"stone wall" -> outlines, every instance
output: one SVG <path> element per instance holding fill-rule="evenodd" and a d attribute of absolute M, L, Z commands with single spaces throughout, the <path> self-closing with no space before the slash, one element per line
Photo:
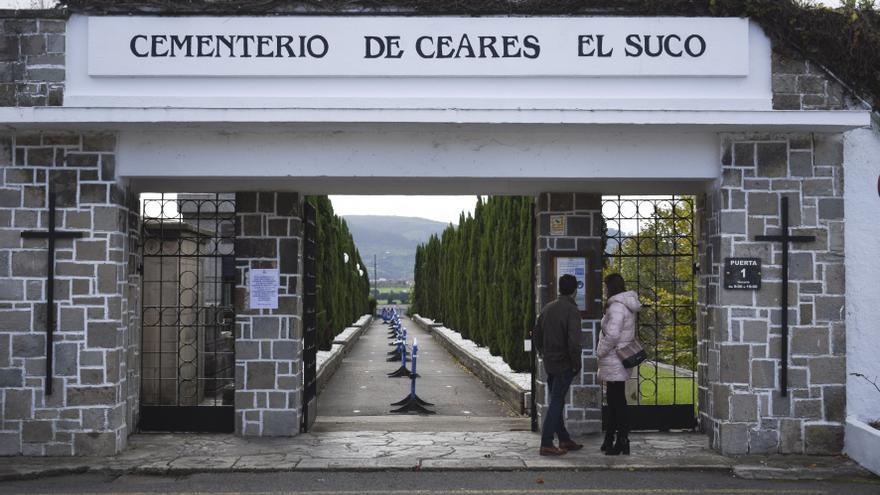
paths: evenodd
<path fill-rule="evenodd" d="M 127 399 L 137 394 L 137 366 L 130 367 L 131 347 L 137 345 L 137 336 L 129 331 L 129 326 L 137 323 L 139 283 L 128 265 L 138 254 L 129 228 L 137 223 L 137 209 L 129 209 L 132 199 L 115 178 L 115 135 L 44 132 L 0 136 L 0 320 L 0 453 L 7 455 L 110 455 L 124 449 L 131 426 L 132 410 L 126 408 Z M 84 238 L 57 242 L 55 299 L 57 328 L 54 341 L 54 374 L 52 395 L 45 395 L 47 240 L 21 238 L 22 231 L 47 229 L 47 184 L 56 183 L 58 229 L 82 231 Z"/>
<path fill-rule="evenodd" d="M 65 42 L 66 20 L 62 18 L 13 18 L 0 18 L 0 107 L 26 107 L 61 106 L 63 102 L 65 75 Z"/>
<path fill-rule="evenodd" d="M 235 292 L 236 328 L 236 386 L 235 401 L 236 433 L 245 436 L 292 436 L 299 433 L 300 425 L 302 382 L 302 301 L 300 294 L 302 267 L 302 225 L 301 221 L 302 201 L 296 193 L 238 192 L 236 196 L 237 214 L 235 248 L 237 278 Z M 278 310 L 250 310 L 247 286 L 250 269 L 278 268 L 281 276 Z"/>
<path fill-rule="evenodd" d="M 601 316 L 601 285 L 604 224 L 601 212 L 601 194 L 541 193 L 536 200 L 537 242 L 537 313 L 546 304 L 555 299 L 555 275 L 550 264 L 549 252 L 554 251 L 583 251 L 591 254 L 588 268 L 590 275 L 588 302 L 588 317 L 582 320 L 584 350 L 582 360 L 582 374 L 573 381 L 565 411 L 566 425 L 572 434 L 594 433 L 601 431 L 602 388 L 597 379 L 598 361 L 594 354 Z M 541 426 L 549 402 L 543 366 L 539 359 L 536 393 L 536 402 Z M 565 235 L 551 236 L 550 225 L 551 216 L 565 215 L 567 227 Z"/>
<path fill-rule="evenodd" d="M 845 406 L 845 377 L 843 148 L 840 135 L 722 135 L 722 179 L 711 191 L 701 197 L 699 231 L 701 254 L 699 337 L 700 343 L 699 387 L 702 423 L 710 437 L 712 446 L 726 454 L 763 453 L 792 453 L 835 454 L 842 449 Z M 791 234 L 817 237 L 814 243 L 793 245 L 790 257 L 789 310 L 790 332 L 789 397 L 782 397 L 779 392 L 781 330 L 781 243 L 754 242 L 755 235 L 780 234 L 780 198 L 789 197 Z M 763 287 L 757 291 L 728 291 L 723 289 L 723 263 L 725 257 L 757 257 L 763 260 Z"/>
<path fill-rule="evenodd" d="M 773 97 L 772 104 L 774 110 L 843 110 L 853 108 L 869 108 L 849 91 L 840 81 L 830 75 L 816 63 L 801 59 L 793 59 L 774 52 L 772 56 L 772 89 Z"/>

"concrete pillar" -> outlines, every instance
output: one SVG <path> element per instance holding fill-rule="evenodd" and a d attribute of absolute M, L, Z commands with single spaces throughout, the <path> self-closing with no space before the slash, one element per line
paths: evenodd
<path fill-rule="evenodd" d="M 238 192 L 236 196 L 237 214 L 235 248 L 237 278 L 235 292 L 236 328 L 236 384 L 235 401 L 237 434 L 247 436 L 293 436 L 299 434 L 302 386 L 302 300 L 300 295 L 302 267 L 302 201 L 297 193 L 253 192 Z M 251 269 L 280 269 L 279 309 L 250 309 L 248 284 Z"/>
<path fill-rule="evenodd" d="M 543 193 L 537 197 L 536 219 L 537 223 L 537 313 L 546 304 L 555 299 L 555 275 L 550 264 L 550 253 L 554 251 L 577 251 L 587 253 L 589 276 L 587 317 L 582 320 L 584 352 L 582 358 L 582 374 L 573 381 L 565 411 L 566 425 L 572 434 L 598 433 L 601 429 L 602 389 L 597 379 L 598 361 L 594 353 L 602 314 L 601 301 L 602 254 L 603 246 L 604 223 L 601 212 L 601 194 Z M 538 367 L 536 398 L 540 425 L 549 402 L 543 365 L 539 362 Z M 564 232 L 551 231 L 551 221 L 553 217 L 563 217 L 566 227 Z"/>

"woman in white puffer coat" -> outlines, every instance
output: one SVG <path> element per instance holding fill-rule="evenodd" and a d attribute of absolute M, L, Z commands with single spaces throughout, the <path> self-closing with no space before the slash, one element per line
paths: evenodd
<path fill-rule="evenodd" d="M 600 337 L 597 349 L 599 361 L 598 380 L 605 382 L 609 422 L 606 429 L 605 441 L 600 448 L 608 455 L 630 454 L 628 434 L 629 430 L 625 392 L 625 384 L 633 372 L 624 366 L 615 349 L 635 340 L 636 334 L 636 313 L 642 308 L 636 291 L 626 291 L 624 279 L 621 275 L 615 273 L 605 277 L 606 296 L 607 300 L 605 314 L 602 320 Z"/>

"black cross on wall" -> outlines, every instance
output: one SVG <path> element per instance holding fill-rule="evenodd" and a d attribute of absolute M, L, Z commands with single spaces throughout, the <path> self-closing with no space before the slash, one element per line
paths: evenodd
<path fill-rule="evenodd" d="M 789 197 L 781 197 L 781 235 L 761 235 L 755 237 L 755 241 L 782 242 L 782 283 L 781 304 L 782 308 L 781 321 L 781 361 L 780 380 L 781 396 L 786 397 L 788 392 L 788 348 L 789 332 L 788 311 L 789 307 L 788 294 L 789 270 L 789 251 L 791 243 L 806 243 L 816 241 L 815 236 L 792 236 L 789 232 Z"/>
<path fill-rule="evenodd" d="M 81 238 L 85 234 L 81 232 L 61 231 L 56 230 L 56 195 L 54 185 L 50 183 L 48 195 L 48 231 L 23 231 L 21 237 L 27 239 L 48 239 L 47 262 L 46 296 L 47 306 L 46 331 L 46 376 L 45 391 L 46 395 L 52 395 L 53 361 L 53 339 L 55 328 L 54 284 L 55 258 L 55 248 L 56 240 Z"/>

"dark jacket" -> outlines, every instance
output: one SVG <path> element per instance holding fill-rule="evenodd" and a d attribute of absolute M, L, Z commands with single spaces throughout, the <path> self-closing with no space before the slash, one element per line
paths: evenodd
<path fill-rule="evenodd" d="M 548 374 L 560 374 L 568 371 L 579 372 L 581 368 L 582 340 L 581 319 L 579 311 L 573 297 L 560 295 L 558 299 L 544 306 L 538 319 L 533 338 L 536 348 L 543 358 L 544 368 Z"/>

